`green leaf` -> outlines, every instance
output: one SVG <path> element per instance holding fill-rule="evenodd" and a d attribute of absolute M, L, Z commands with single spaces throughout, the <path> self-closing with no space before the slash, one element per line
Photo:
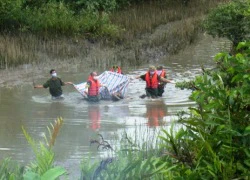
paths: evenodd
<path fill-rule="evenodd" d="M 250 166 L 250 159 L 246 159 L 248 160 L 244 160 L 244 162 L 249 168 Z"/>
<path fill-rule="evenodd" d="M 250 133 L 250 126 L 247 126 L 244 131 L 243 135 L 249 135 Z"/>
<path fill-rule="evenodd" d="M 41 180 L 52 180 L 56 179 L 60 176 L 64 174 L 66 174 L 67 171 L 63 168 L 61 167 L 57 167 L 50 169 L 42 175 Z"/>
<path fill-rule="evenodd" d="M 23 178 L 24 176 L 24 180 L 40 180 L 41 178 L 42 177 L 38 174 L 31 171 L 27 171 L 24 175 Z"/>

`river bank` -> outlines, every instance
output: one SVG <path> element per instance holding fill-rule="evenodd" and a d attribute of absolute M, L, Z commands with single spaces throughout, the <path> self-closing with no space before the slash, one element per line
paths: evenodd
<path fill-rule="evenodd" d="M 113 64 L 117 64 L 123 67 L 123 69 L 134 68 L 144 64 L 157 64 L 162 57 L 170 57 L 177 53 L 186 47 L 196 43 L 199 39 L 199 33 L 201 33 L 200 24 L 203 18 L 201 12 L 206 13 L 207 10 L 202 10 L 203 4 L 201 5 L 200 9 L 195 11 L 198 14 L 191 15 L 194 10 L 192 4 L 187 8 L 179 7 L 168 13 L 156 13 L 157 8 L 152 10 L 151 6 L 146 8 L 151 8 L 149 12 L 154 13 L 150 19 L 139 20 L 138 14 L 142 14 L 148 11 L 144 6 L 137 12 L 132 9 L 135 17 L 135 20 L 138 24 L 143 23 L 139 26 L 130 26 L 137 29 L 141 32 L 139 36 L 133 35 L 127 35 L 125 40 L 117 41 L 113 43 L 100 40 L 90 39 L 82 39 L 78 37 L 57 37 L 44 39 L 44 38 L 28 34 L 21 34 L 13 36 L 6 34 L 0 34 L 0 65 L 1 68 L 0 73 L 1 77 L 0 82 L 0 87 L 6 87 L 21 86 L 24 84 L 28 84 L 32 85 L 34 81 L 49 76 L 48 72 L 52 68 L 62 71 L 68 72 L 81 71 L 84 69 L 105 71 L 110 68 Z M 126 17 L 125 21 L 128 29 L 129 25 L 134 25 L 133 17 Z M 155 26 L 161 16 L 165 18 L 165 23 Z M 180 8 L 185 11 L 189 10 L 189 12 L 182 12 Z M 125 17 L 124 12 L 119 15 Z M 126 13 L 131 14 L 128 10 Z M 171 16 L 166 18 L 166 15 Z M 178 13 L 178 11 L 183 13 Z"/>

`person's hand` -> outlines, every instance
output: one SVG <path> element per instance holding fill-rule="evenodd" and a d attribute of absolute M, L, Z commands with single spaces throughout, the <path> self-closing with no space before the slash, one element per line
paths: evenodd
<path fill-rule="evenodd" d="M 43 86 L 41 85 L 36 85 L 32 87 L 36 88 L 43 88 Z"/>
<path fill-rule="evenodd" d="M 173 80 L 168 81 L 173 84 L 175 84 L 177 83 Z"/>
<path fill-rule="evenodd" d="M 137 78 L 133 77 L 129 77 L 129 80 L 132 81 Z"/>

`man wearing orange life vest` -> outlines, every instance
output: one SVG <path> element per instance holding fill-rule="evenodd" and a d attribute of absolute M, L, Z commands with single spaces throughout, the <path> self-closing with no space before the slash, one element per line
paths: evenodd
<path fill-rule="evenodd" d="M 145 94 L 139 97 L 143 98 L 148 97 L 157 98 L 158 94 L 158 90 L 159 82 L 171 83 L 171 81 L 160 76 L 157 73 L 155 66 L 150 66 L 149 69 L 146 74 L 139 76 L 135 77 L 136 79 L 140 78 L 145 81 L 146 81 L 146 86 L 145 91 L 146 89 L 146 96 Z"/>
<path fill-rule="evenodd" d="M 158 96 L 162 97 L 163 92 L 164 94 L 164 90 L 166 83 L 165 82 L 161 82 L 160 80 L 158 87 Z M 162 77 L 165 78 L 167 78 L 166 72 L 163 68 L 163 66 L 158 66 L 157 69 L 157 74 Z"/>
<path fill-rule="evenodd" d="M 123 74 L 122 71 L 120 67 L 116 65 L 114 65 L 110 70 L 111 72 L 115 72 L 121 74 Z"/>
<path fill-rule="evenodd" d="M 91 72 L 87 82 L 86 88 L 87 86 L 88 90 L 87 95 L 88 99 L 86 100 L 94 102 L 98 102 L 100 99 L 101 98 L 99 92 L 99 88 L 102 86 L 106 86 L 101 84 L 100 83 L 97 77 L 97 73 L 95 72 Z"/>

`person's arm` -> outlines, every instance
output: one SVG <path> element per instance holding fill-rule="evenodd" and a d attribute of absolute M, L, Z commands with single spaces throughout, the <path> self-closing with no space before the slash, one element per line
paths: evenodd
<path fill-rule="evenodd" d="M 71 82 L 64 82 L 59 78 L 57 79 L 59 79 L 62 86 L 67 85 L 73 85 L 73 83 Z"/>
<path fill-rule="evenodd" d="M 64 82 L 65 85 L 73 85 L 73 83 L 71 82 Z"/>
<path fill-rule="evenodd" d="M 49 86 L 49 81 L 51 80 L 46 81 L 43 85 L 34 85 L 34 88 L 48 88 Z"/>
<path fill-rule="evenodd" d="M 44 86 L 42 85 L 35 85 L 34 88 L 44 88 Z"/>
<path fill-rule="evenodd" d="M 169 80 L 165 78 L 161 77 L 160 76 L 160 81 L 167 83 L 171 83 L 175 84 L 176 83 L 172 80 Z"/>
<path fill-rule="evenodd" d="M 139 75 L 133 78 L 136 79 L 140 79 L 140 78 L 144 80 L 145 79 L 145 75 Z"/>

